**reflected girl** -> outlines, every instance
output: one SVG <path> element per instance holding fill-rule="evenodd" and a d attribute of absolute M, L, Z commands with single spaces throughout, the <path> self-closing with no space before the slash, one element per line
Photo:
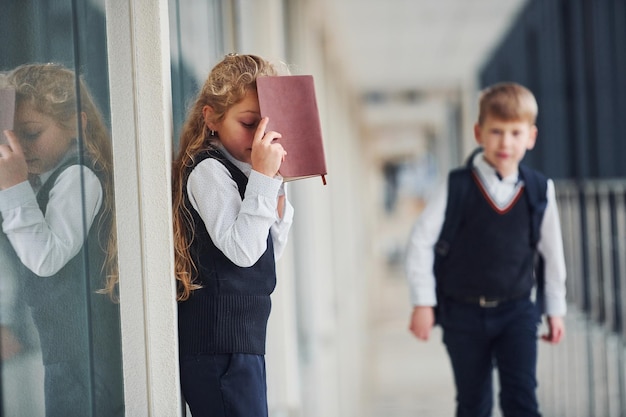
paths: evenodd
<path fill-rule="evenodd" d="M 44 385 L 46 416 L 123 416 L 123 404 L 118 306 L 113 301 L 117 279 L 116 238 L 114 223 L 111 143 L 106 127 L 83 81 L 76 80 L 73 72 L 59 65 L 52 64 L 19 66 L 8 75 L 9 82 L 16 90 L 16 107 L 14 131 L 4 131 L 8 143 L 0 145 L 0 213 L 2 217 L 2 227 L 21 262 L 24 300 L 29 304 L 39 336 L 45 371 Z"/>

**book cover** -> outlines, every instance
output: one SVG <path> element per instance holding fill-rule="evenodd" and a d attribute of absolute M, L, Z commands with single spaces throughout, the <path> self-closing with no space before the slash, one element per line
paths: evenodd
<path fill-rule="evenodd" d="M 4 130 L 13 130 L 14 123 L 15 105 L 15 89 L 6 87 L 8 88 L 0 88 L 0 143 L 6 143 L 6 139 L 4 134 Z"/>
<path fill-rule="evenodd" d="M 320 119 L 312 75 L 289 75 L 287 76 L 266 76 L 257 78 L 257 88 L 261 117 L 270 117 L 267 129 L 280 133 L 282 137 L 276 140 L 283 146 L 287 153 L 285 160 L 281 165 L 279 172 L 285 181 L 321 176 L 324 184 L 327 172 Z"/>

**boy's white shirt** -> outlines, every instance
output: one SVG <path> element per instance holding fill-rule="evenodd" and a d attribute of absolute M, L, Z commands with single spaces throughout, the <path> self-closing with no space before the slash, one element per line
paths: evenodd
<path fill-rule="evenodd" d="M 278 217 L 277 206 L 278 196 L 285 193 L 285 185 L 280 177 L 271 178 L 253 170 L 251 165 L 237 160 L 222 147 L 220 151 L 249 178 L 243 201 L 240 196 L 237 185 L 224 165 L 213 158 L 208 158 L 199 163 L 190 173 L 187 183 L 187 191 L 191 204 L 201 217 L 210 236 L 216 246 L 235 264 L 242 267 L 252 266 L 266 250 L 268 231 L 272 234 L 275 259 L 280 257 L 287 243 L 288 233 L 292 223 L 294 210 L 285 195 L 285 204 L 283 218 Z"/>
<path fill-rule="evenodd" d="M 429 202 L 413 226 L 407 248 L 405 266 L 405 270 L 409 285 L 411 303 L 415 306 L 436 306 L 435 276 L 433 272 L 434 256 L 434 249 L 444 222 L 447 201 L 448 183 L 447 178 Z M 547 196 L 547 204 L 540 230 L 541 237 L 536 248 L 543 255 L 545 262 L 545 300 L 546 314 L 550 316 L 564 316 L 566 312 L 565 286 L 566 272 L 560 222 L 553 181 L 548 179 Z M 496 205 L 500 207 L 506 206 L 515 195 L 515 191 L 518 184 L 518 173 L 499 179 L 494 168 L 489 165 L 479 152 L 472 161 L 484 186 Z"/>
<path fill-rule="evenodd" d="M 45 217 L 38 205 L 35 193 L 28 180 L 0 192 L 0 212 L 2 216 L 2 228 L 22 263 L 35 274 L 42 277 L 47 277 L 55 274 L 80 251 L 87 233 L 84 231 L 83 218 L 89 231 L 102 203 L 103 194 L 100 181 L 92 170 L 82 165 L 73 165 L 64 170 L 57 178 L 50 192 Z M 51 176 L 56 168 L 39 176 L 43 184 Z"/>

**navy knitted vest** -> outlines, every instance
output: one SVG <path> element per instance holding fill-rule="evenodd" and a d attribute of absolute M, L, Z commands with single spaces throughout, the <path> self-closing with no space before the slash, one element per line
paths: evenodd
<path fill-rule="evenodd" d="M 117 304 L 113 303 L 107 295 L 98 294 L 95 292 L 103 287 L 105 278 L 103 268 L 107 235 L 101 232 L 103 224 L 112 220 L 104 218 L 100 212 L 95 219 L 78 254 L 54 275 L 47 277 L 39 277 L 23 266 L 26 286 L 24 286 L 25 298 L 31 309 L 34 323 L 38 330 L 44 364 L 73 361 L 93 364 L 97 369 L 110 369 L 106 373 L 118 372 L 117 376 L 112 377 L 117 385 L 121 379 L 121 355 L 119 309 Z M 45 215 L 51 190 L 58 176 L 70 166 L 80 164 L 74 157 L 55 170 L 38 192 L 37 199 L 40 208 Z"/>
<path fill-rule="evenodd" d="M 237 266 L 224 255 L 215 245 L 204 227 L 196 227 L 191 243 L 190 252 L 193 260 L 198 269 L 198 274 L 195 280 L 203 288 L 193 291 L 188 300 L 180 302 L 178 306 L 179 346 L 181 356 L 208 353 L 245 353 L 261 355 L 265 353 L 266 329 L 271 307 L 270 295 L 276 286 L 275 258 L 271 236 L 268 231 L 267 250 L 254 265 L 246 268 Z M 187 170 L 187 177 L 194 167 L 206 158 L 215 158 L 227 168 L 236 184 L 243 200 L 248 179 L 241 171 L 216 150 L 208 150 L 196 157 L 192 166 Z M 203 225 L 202 219 L 191 205 L 185 192 L 185 204 L 192 215 L 194 224 Z"/>
<path fill-rule="evenodd" d="M 475 180 L 466 192 L 459 226 L 453 239 L 450 243 L 445 261 L 438 268 L 438 284 L 443 295 L 460 298 L 484 296 L 504 298 L 518 296 L 530 291 L 534 283 L 533 270 L 535 250 L 531 238 L 531 216 L 528 208 L 527 193 L 524 188 L 517 200 L 504 212 L 497 211 L 480 189 L 477 178 L 469 170 L 465 170 L 463 175 L 472 175 Z"/>

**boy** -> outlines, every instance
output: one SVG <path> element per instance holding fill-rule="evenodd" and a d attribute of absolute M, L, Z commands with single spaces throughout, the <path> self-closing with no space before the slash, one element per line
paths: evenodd
<path fill-rule="evenodd" d="M 536 395 L 537 328 L 540 321 L 531 293 L 535 282 L 533 271 L 536 252 L 543 258 L 542 272 L 545 277 L 545 286 L 537 286 L 545 292 L 545 310 L 549 332 L 541 338 L 556 345 L 564 335 L 563 317 L 566 311 L 565 290 L 565 267 L 560 226 L 553 181 L 520 164 L 526 152 L 534 147 L 537 134 L 536 126 L 537 104 L 532 93 L 524 87 L 513 83 L 499 83 L 481 93 L 478 120 L 474 128 L 475 139 L 482 149 L 470 157 L 467 167 L 451 172 L 446 184 L 428 205 L 414 226 L 407 250 L 406 270 L 413 307 L 409 330 L 420 340 L 427 340 L 435 321 L 435 307 L 453 370 L 457 394 L 457 417 L 486 417 L 492 414 L 492 367 L 497 365 L 500 385 L 500 405 L 504 416 L 540 416 Z M 457 224 L 449 241 L 442 241 L 443 220 Z M 455 187 L 448 188 L 454 178 Z"/>

